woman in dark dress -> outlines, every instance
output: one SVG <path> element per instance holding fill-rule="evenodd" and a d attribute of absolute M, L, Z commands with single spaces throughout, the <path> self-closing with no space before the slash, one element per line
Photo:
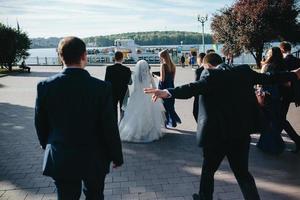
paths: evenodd
<path fill-rule="evenodd" d="M 174 80 L 176 71 L 176 67 L 172 60 L 171 59 L 168 50 L 164 50 L 159 53 L 161 63 L 160 70 L 160 76 L 156 76 L 159 80 L 159 86 L 158 84 L 159 89 L 175 88 L 174 87 Z M 181 123 L 181 120 L 175 111 L 175 107 L 174 106 L 175 102 L 174 98 L 163 99 L 163 104 L 165 108 L 166 112 L 166 122 L 165 124 L 167 128 L 176 127 L 177 123 Z"/>
<path fill-rule="evenodd" d="M 258 148 L 265 152 L 275 154 L 279 154 L 284 151 L 285 145 L 281 136 L 280 107 L 281 103 L 280 102 L 281 97 L 280 92 L 281 85 L 277 84 L 271 85 L 264 85 L 260 87 L 265 94 L 264 106 L 262 108 L 267 120 L 267 129 L 261 133 L 261 136 L 257 145 Z M 262 66 L 261 73 L 274 73 L 284 70 L 284 62 L 282 53 L 278 47 L 273 47 L 269 49 L 266 58 L 266 60 L 262 62 Z"/>

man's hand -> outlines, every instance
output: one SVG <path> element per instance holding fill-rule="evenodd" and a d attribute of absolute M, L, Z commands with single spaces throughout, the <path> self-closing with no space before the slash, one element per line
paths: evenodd
<path fill-rule="evenodd" d="M 118 165 L 114 163 L 112 165 L 113 170 L 114 169 L 115 169 L 121 166 L 122 165 Z"/>
<path fill-rule="evenodd" d="M 292 72 L 296 73 L 296 74 L 298 78 L 299 81 L 300 77 L 300 68 L 297 69 L 290 72 Z"/>
<path fill-rule="evenodd" d="M 169 98 L 170 96 L 170 95 L 167 90 L 162 90 L 151 88 L 145 88 L 144 91 L 146 94 L 152 94 L 152 101 L 154 102 L 159 98 Z"/>

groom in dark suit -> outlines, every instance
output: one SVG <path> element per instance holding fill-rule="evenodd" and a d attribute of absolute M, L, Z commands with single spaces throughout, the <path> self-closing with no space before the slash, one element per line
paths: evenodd
<path fill-rule="evenodd" d="M 300 84 L 299 82 L 297 83 L 293 83 L 293 85 L 285 85 L 281 86 L 281 97 L 282 95 L 281 104 L 281 109 L 282 125 L 282 129 L 284 129 L 289 136 L 294 142 L 296 146 L 295 150 L 291 151 L 295 153 L 296 153 L 300 151 L 300 137 L 295 130 L 291 125 L 287 119 L 287 114 L 289 110 L 290 104 L 291 102 L 295 101 L 295 97 L 294 90 L 300 89 L 295 87 L 298 83 L 298 88 Z M 286 64 L 286 71 L 290 71 L 300 67 L 300 59 L 296 57 L 291 54 L 291 44 L 287 42 L 281 42 L 279 46 L 284 57 L 284 60 Z"/>
<path fill-rule="evenodd" d="M 116 116 L 118 116 L 118 110 L 117 108 L 119 103 L 120 113 L 120 118 L 124 117 L 123 116 L 122 106 L 124 98 L 128 89 L 128 85 L 132 84 L 131 83 L 131 72 L 129 68 L 123 65 L 122 66 L 123 57 L 123 53 L 119 51 L 118 50 L 115 54 L 115 64 L 106 68 L 105 81 L 107 81 L 111 83 L 112 84 L 113 104 L 115 111 Z"/>
<path fill-rule="evenodd" d="M 59 54 L 64 64 L 65 68 L 62 72 L 39 83 L 37 87 L 37 95 L 35 111 L 35 124 L 37 133 L 41 146 L 45 151 L 43 167 L 43 174 L 54 179 L 59 200 L 77 200 L 81 197 L 82 183 L 86 199 L 100 200 L 104 199 L 103 193 L 105 176 L 109 172 L 110 162 L 113 161 L 113 167 L 121 166 L 123 162 L 123 158 L 120 138 L 117 125 L 117 121 L 113 112 L 111 89 L 110 84 L 92 77 L 84 68 L 87 62 L 87 56 L 85 43 L 77 37 L 66 37 L 60 41 L 58 48 Z"/>
<path fill-rule="evenodd" d="M 231 168 L 236 178 L 246 200 L 260 200 L 254 179 L 248 170 L 248 159 L 250 140 L 250 134 L 259 130 L 257 119 L 259 118 L 259 112 L 255 95 L 252 85 L 279 82 L 284 82 L 300 78 L 300 70 L 297 70 L 297 74 L 288 72 L 280 74 L 270 75 L 257 73 L 251 70 L 249 66 L 245 65 L 226 69 L 218 66 L 223 62 L 221 57 L 213 52 L 204 58 L 204 66 L 206 69 L 202 73 L 199 81 L 171 89 L 164 90 L 152 89 L 145 89 L 145 93 L 153 93 L 153 100 L 159 98 L 168 98 L 172 97 L 180 99 L 185 99 L 190 98 L 196 95 L 202 94 L 199 100 L 199 108 L 197 134 L 197 139 L 199 146 L 203 147 L 203 163 L 199 194 L 193 194 L 194 200 L 212 200 L 214 187 L 214 175 L 225 156 L 227 157 Z"/>

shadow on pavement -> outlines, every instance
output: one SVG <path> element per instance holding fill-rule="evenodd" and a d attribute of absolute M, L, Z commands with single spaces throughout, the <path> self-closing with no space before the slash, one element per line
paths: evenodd
<path fill-rule="evenodd" d="M 125 160 L 124 166 L 118 169 L 114 169 L 107 177 L 106 192 L 118 190 L 120 194 L 129 194 L 133 190 L 141 190 L 137 195 L 143 195 L 148 192 L 155 195 L 157 199 L 171 198 L 180 196 L 189 199 L 193 193 L 198 192 L 202 160 L 202 154 L 201 149 L 197 147 L 194 133 L 190 131 L 177 130 L 185 134 L 168 133 L 160 140 L 150 143 L 145 144 L 123 143 L 123 149 Z M 4 198 L 15 195 L 36 196 L 46 193 L 54 195 L 55 189 L 51 179 L 41 175 L 43 152 L 40 148 L 38 142 L 35 132 L 33 122 L 34 109 L 29 107 L 0 102 L 0 198 Z M 270 199 L 295 200 L 300 198 L 295 193 L 299 194 L 300 176 L 300 157 L 287 153 L 277 156 L 266 155 L 262 153 L 255 148 L 251 148 L 250 155 L 250 170 L 253 174 L 257 182 L 259 192 L 263 199 Z M 215 177 L 215 195 L 216 199 L 223 199 L 230 194 L 236 199 L 243 199 L 241 193 L 228 164 L 226 159 L 222 163 Z"/>
<path fill-rule="evenodd" d="M 34 129 L 33 120 L 34 109 L 33 108 L 5 103 L 0 103 L 0 178 L 0 197 L 6 199 L 6 197 L 10 197 L 10 199 L 23 199 L 28 195 L 39 195 L 37 193 L 41 188 L 50 187 L 52 180 L 41 175 L 42 160 L 43 152 L 40 148 L 38 142 Z M 5 193 L 1 195 L 4 190 Z"/>
<path fill-rule="evenodd" d="M 189 197 L 199 190 L 199 183 L 201 172 L 201 167 L 203 159 L 201 149 L 196 146 L 196 139 L 193 131 L 176 130 L 185 134 L 171 133 L 167 133 L 161 140 L 146 144 L 123 143 L 123 147 L 125 154 L 125 165 L 120 170 L 114 171 L 110 176 L 114 177 L 115 173 L 120 173 L 121 176 L 130 180 L 137 180 L 135 185 L 145 187 L 146 191 L 155 192 L 162 198 L 174 198 L 180 196 Z M 297 170 L 300 166 L 300 158 L 290 153 L 286 152 L 279 156 L 267 155 L 255 148 L 251 147 L 249 163 L 250 171 L 256 179 L 258 189 L 262 199 L 294 200 L 299 199 L 300 172 Z M 225 158 L 215 176 L 215 199 L 223 199 L 228 198 L 229 192 L 233 199 L 243 199 L 241 192 L 230 168 L 226 158 Z M 158 186 L 153 189 L 151 183 L 157 183 L 161 183 L 163 191 L 159 191 Z M 124 169 L 126 173 L 122 173 Z"/>
<path fill-rule="evenodd" d="M 50 72 L 34 71 L 29 72 L 31 73 L 23 72 L 18 72 L 10 74 L 10 76 L 26 77 L 49 77 L 54 75 L 58 73 L 54 72 Z"/>

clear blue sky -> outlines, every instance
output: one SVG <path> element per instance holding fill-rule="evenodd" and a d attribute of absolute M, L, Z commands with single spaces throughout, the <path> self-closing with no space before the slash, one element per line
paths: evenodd
<path fill-rule="evenodd" d="M 140 0 L 0 0 L 0 22 L 16 27 L 16 21 L 18 20 L 21 28 L 27 32 L 30 37 L 44 37 L 73 35 L 83 37 L 127 32 L 150 31 L 179 30 L 177 31 L 201 31 L 200 25 L 197 21 L 197 14 L 208 14 L 209 16 L 225 6 L 230 6 L 235 0 Z M 210 32 L 210 20 L 205 27 L 206 32 Z"/>

